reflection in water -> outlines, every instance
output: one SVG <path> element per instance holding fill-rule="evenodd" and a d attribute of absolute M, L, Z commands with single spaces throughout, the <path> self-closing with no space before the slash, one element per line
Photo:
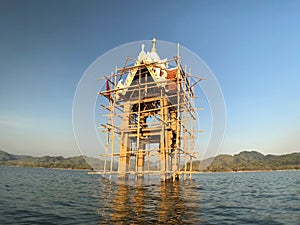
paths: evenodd
<path fill-rule="evenodd" d="M 199 191 L 192 191 L 193 188 L 192 181 L 185 182 L 183 181 L 169 182 L 155 183 L 144 180 L 138 180 L 137 183 L 129 183 L 125 181 L 119 181 L 112 183 L 107 182 L 103 187 L 105 190 L 101 193 L 101 198 L 106 201 L 105 210 L 98 211 L 102 218 L 109 218 L 110 221 L 106 220 L 99 223 L 127 224 L 143 224 L 147 223 L 174 224 L 200 223 L 199 216 L 199 204 L 200 200 Z"/>
<path fill-rule="evenodd" d="M 117 191 L 113 200 L 112 206 L 112 210 L 114 210 L 110 213 L 111 219 L 112 217 L 112 222 L 127 221 L 129 220 L 132 212 L 132 204 L 130 200 L 129 201 L 130 197 L 129 193 L 130 191 L 128 186 L 124 184 L 120 184 L 118 187 Z"/>
<path fill-rule="evenodd" d="M 137 222 L 141 222 L 143 221 L 143 217 L 145 214 L 144 206 L 145 204 L 145 193 L 144 189 L 142 185 L 140 185 L 135 188 L 135 192 L 132 197 L 133 205 L 133 210 L 135 214 L 135 221 Z"/>

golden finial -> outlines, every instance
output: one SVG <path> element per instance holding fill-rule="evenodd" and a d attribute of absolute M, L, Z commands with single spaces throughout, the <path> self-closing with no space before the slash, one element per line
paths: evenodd
<path fill-rule="evenodd" d="M 152 40 L 152 47 L 151 52 L 156 52 L 156 40 L 155 36 Z"/>

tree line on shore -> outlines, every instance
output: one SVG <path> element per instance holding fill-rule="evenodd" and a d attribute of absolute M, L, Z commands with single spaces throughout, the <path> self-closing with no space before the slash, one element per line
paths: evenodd
<path fill-rule="evenodd" d="M 237 154 L 233 155 L 222 154 L 215 157 L 211 158 L 201 161 L 197 160 L 192 162 L 192 171 L 213 172 L 218 172 L 241 171 L 247 171 L 270 170 L 289 170 L 300 169 L 300 153 L 294 153 L 282 155 L 264 155 L 258 152 L 254 151 L 244 151 Z M 189 170 L 190 165 L 189 163 L 188 168 Z"/>
<path fill-rule="evenodd" d="M 243 171 L 272 170 L 285 170 L 300 169 L 300 153 L 294 153 L 282 155 L 264 155 L 255 151 L 244 151 L 234 155 L 226 155 L 222 154 L 215 157 L 203 160 L 202 161 L 196 160 L 192 162 L 192 171 L 210 172 Z M 34 167 L 56 168 L 67 169 L 83 169 L 92 170 L 92 168 L 86 161 L 86 156 L 81 156 L 70 157 L 66 158 L 61 156 L 51 156 L 35 157 L 23 155 L 14 155 L 0 150 L 0 165 L 5 166 Z M 104 161 L 90 157 L 89 160 L 93 160 L 102 169 L 104 165 Z M 191 164 L 187 163 L 187 169 L 189 170 Z M 110 165 L 109 161 L 106 165 Z M 113 166 L 116 170 L 116 165 Z"/>

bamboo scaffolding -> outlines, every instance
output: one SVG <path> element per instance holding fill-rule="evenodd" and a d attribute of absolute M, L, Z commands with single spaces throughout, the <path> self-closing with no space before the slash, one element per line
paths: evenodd
<path fill-rule="evenodd" d="M 202 130 L 195 130 L 193 126 L 197 118 L 195 112 L 203 108 L 195 108 L 193 101 L 194 96 L 193 87 L 205 79 L 198 76 L 191 75 L 191 70 L 187 73 L 187 66 L 183 69 L 180 63 L 180 47 L 178 43 L 177 50 L 177 55 L 171 59 L 154 62 L 141 63 L 136 59 L 127 57 L 124 66 L 120 68 L 116 67 L 114 72 L 110 75 L 100 79 L 105 79 L 112 87 L 101 91 L 97 94 L 108 99 L 109 105 L 100 104 L 100 107 L 107 112 L 103 117 L 108 119 L 106 123 L 101 123 L 98 128 L 100 132 L 106 132 L 107 136 L 104 154 L 99 154 L 100 158 L 105 158 L 103 170 L 94 172 L 109 175 L 110 180 L 114 174 L 125 178 L 128 175 L 135 175 L 135 179 L 143 178 L 144 174 L 151 175 L 158 175 L 164 180 L 169 179 L 176 180 L 182 173 L 185 181 L 188 174 L 191 179 L 192 171 L 192 159 L 196 158 L 197 152 L 192 151 L 194 146 L 195 132 L 202 132 Z M 167 63 L 174 63 L 176 71 L 176 80 L 160 80 L 150 79 L 153 75 L 155 69 L 166 70 L 163 65 Z M 124 76 L 128 76 L 135 70 L 134 78 L 131 78 L 133 83 L 129 86 L 119 87 L 118 83 Z M 167 90 L 168 85 L 174 85 L 176 90 L 170 91 Z M 115 161 L 119 159 L 118 170 L 114 169 Z M 129 61 L 137 62 L 133 65 L 128 65 Z M 180 168 L 180 162 L 183 158 L 183 167 Z M 189 171 L 186 166 L 190 163 Z M 106 169 L 109 162 L 109 170 Z M 123 165 L 122 169 L 119 165 Z M 153 45 L 155 48 L 155 41 Z"/>

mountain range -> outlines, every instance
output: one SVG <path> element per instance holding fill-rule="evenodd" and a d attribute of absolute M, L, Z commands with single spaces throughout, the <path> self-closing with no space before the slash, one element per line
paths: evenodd
<path fill-rule="evenodd" d="M 59 156 L 51 157 L 53 156 L 34 157 L 26 155 L 16 155 L 5 152 L 0 150 L 0 165 L 10 166 L 29 167 L 39 167 L 52 168 L 73 169 L 91 169 L 91 168 L 84 158 L 84 156 L 78 156 L 66 158 Z"/>
<path fill-rule="evenodd" d="M 214 172 L 237 171 L 247 171 L 270 170 L 283 170 L 300 169 L 300 153 L 294 153 L 282 155 L 264 155 L 256 151 L 243 151 L 238 154 L 233 155 L 223 154 L 217 156 L 213 158 L 206 159 L 202 161 L 197 160 L 192 162 L 192 171 L 207 171 Z"/>
<path fill-rule="evenodd" d="M 255 151 L 243 151 L 238 154 L 232 155 L 222 154 L 215 157 L 203 160 L 202 161 L 196 160 L 192 162 L 192 171 L 212 172 L 241 171 L 275 170 L 283 170 L 300 169 L 300 152 L 282 155 L 264 155 Z M 95 169 L 103 169 L 104 165 L 104 161 L 92 157 L 80 156 L 70 157 L 66 158 L 62 156 L 50 156 L 36 157 L 25 155 L 14 155 L 0 150 L 0 166 L 38 167 L 69 169 L 83 169 L 92 170 L 92 166 Z M 112 169 L 116 170 L 117 166 L 115 162 Z M 110 163 L 111 162 L 107 162 L 107 170 Z M 189 170 L 190 164 L 187 165 Z"/>

